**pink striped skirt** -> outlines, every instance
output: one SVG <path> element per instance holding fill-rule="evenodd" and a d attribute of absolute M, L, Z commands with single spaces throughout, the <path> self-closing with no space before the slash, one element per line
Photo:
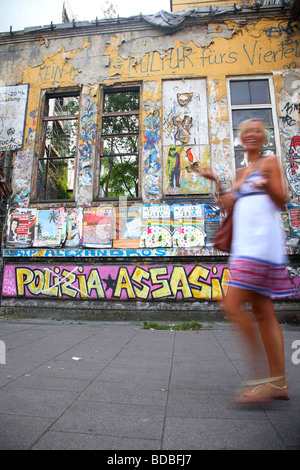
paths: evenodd
<path fill-rule="evenodd" d="M 229 268 L 230 268 L 231 279 L 229 281 L 229 285 L 245 289 L 249 289 L 270 297 L 288 297 L 297 295 L 298 291 L 296 287 L 293 283 L 286 268 L 280 265 L 280 266 L 258 260 L 245 257 L 231 260 Z"/>

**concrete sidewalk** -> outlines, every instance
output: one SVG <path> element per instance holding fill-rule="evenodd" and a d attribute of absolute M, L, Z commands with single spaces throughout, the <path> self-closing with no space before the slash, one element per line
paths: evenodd
<path fill-rule="evenodd" d="M 291 397 L 290 401 L 276 401 L 262 405 L 236 405 L 228 400 L 240 384 L 246 370 L 236 334 L 227 323 L 206 324 L 198 331 L 174 331 L 144 330 L 139 322 L 120 322 L 114 323 L 16 319 L 0 318 L 0 340 L 6 349 L 5 364 L 0 364 L 0 449 L 43 449 L 47 450 L 74 449 L 175 451 L 237 449 L 299 449 L 300 423 L 300 364 L 294 364 L 296 358 L 300 359 L 300 352 L 292 348 L 293 342 L 300 339 L 300 326 L 283 325 L 287 374 Z"/>

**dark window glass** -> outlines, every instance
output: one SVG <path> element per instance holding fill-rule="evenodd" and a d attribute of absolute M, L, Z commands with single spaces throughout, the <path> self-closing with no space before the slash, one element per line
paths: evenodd
<path fill-rule="evenodd" d="M 246 155 L 242 145 L 239 139 L 239 125 L 244 121 L 250 119 L 261 119 L 265 124 L 268 136 L 267 141 L 262 150 L 264 155 L 276 153 L 276 145 L 275 141 L 273 117 L 271 106 L 271 101 L 269 87 L 269 81 L 266 79 L 254 79 L 252 80 L 232 80 L 230 83 L 231 105 L 233 106 L 232 111 L 233 136 L 234 140 L 234 148 L 236 168 L 240 168 L 246 165 Z"/>
<path fill-rule="evenodd" d="M 241 122 L 248 119 L 260 119 L 264 121 L 266 126 L 273 126 L 272 114 L 272 110 L 270 109 L 258 109 L 251 108 L 247 109 L 236 109 L 232 110 L 232 112 L 233 128 L 238 127 Z"/>
<path fill-rule="evenodd" d="M 269 86 L 268 81 L 269 80 L 254 80 L 249 82 L 250 91 L 251 103 L 252 104 L 270 104 Z"/>
<path fill-rule="evenodd" d="M 269 85 L 267 80 L 263 79 L 261 80 L 247 80 L 233 81 L 230 83 L 231 97 L 231 104 L 234 105 L 260 104 L 270 104 Z"/>

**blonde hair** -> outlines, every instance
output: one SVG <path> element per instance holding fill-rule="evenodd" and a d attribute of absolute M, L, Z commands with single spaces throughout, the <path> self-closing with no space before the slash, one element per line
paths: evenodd
<path fill-rule="evenodd" d="M 250 123 L 253 122 L 260 122 L 261 124 L 264 135 L 264 144 L 266 144 L 268 140 L 268 136 L 267 131 L 265 124 L 263 120 L 259 118 L 250 118 L 252 119 L 248 119 L 240 123 L 239 128 L 239 133 L 240 139 L 247 130 Z"/>

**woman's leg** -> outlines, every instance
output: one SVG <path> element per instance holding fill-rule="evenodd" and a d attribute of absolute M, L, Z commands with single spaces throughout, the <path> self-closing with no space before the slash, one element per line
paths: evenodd
<path fill-rule="evenodd" d="M 277 385 L 285 385 L 285 371 L 284 346 L 282 331 L 276 316 L 275 318 L 273 303 L 271 298 L 257 293 L 251 293 L 250 301 L 252 306 L 253 312 L 257 322 L 268 360 L 270 369 L 270 377 L 284 377 L 281 381 L 275 382 L 273 383 Z"/>
<path fill-rule="evenodd" d="M 285 373 L 284 348 L 283 337 L 280 326 L 275 316 L 272 300 L 270 298 L 249 290 L 240 289 L 230 285 L 228 291 L 223 303 L 223 307 L 228 318 L 237 325 L 243 336 L 244 341 L 249 348 L 249 362 L 253 361 L 251 365 L 255 365 L 257 359 L 261 360 L 259 353 L 261 343 L 258 338 L 257 331 L 249 314 L 243 308 L 243 303 L 247 301 L 251 304 L 253 312 L 257 323 L 269 364 L 271 377 L 281 377 L 279 380 L 271 381 L 271 385 L 262 384 L 256 387 L 252 391 L 244 393 L 242 400 L 262 400 L 277 398 L 282 398 L 287 399 L 289 394 L 286 384 Z"/>
<path fill-rule="evenodd" d="M 248 301 L 249 294 L 249 290 L 238 288 L 233 286 L 229 286 L 226 297 L 224 298 L 223 307 L 224 312 L 229 321 L 236 325 L 240 335 L 239 338 L 243 351 L 244 356 L 247 361 L 248 372 L 247 370 L 248 379 L 255 379 L 266 375 L 262 370 L 263 365 L 265 365 L 266 360 L 256 324 L 254 320 L 253 315 L 244 308 L 244 302 Z M 264 359 L 264 364 L 262 361 L 262 356 Z"/>
<path fill-rule="evenodd" d="M 229 286 L 227 293 L 222 305 L 224 310 L 225 314 L 231 322 L 235 323 L 241 332 L 245 339 L 248 344 L 252 347 L 256 347 L 258 340 L 255 327 L 254 329 L 253 321 L 247 311 L 243 308 L 243 303 L 247 301 L 249 295 L 249 291 L 239 288 L 233 286 Z"/>

